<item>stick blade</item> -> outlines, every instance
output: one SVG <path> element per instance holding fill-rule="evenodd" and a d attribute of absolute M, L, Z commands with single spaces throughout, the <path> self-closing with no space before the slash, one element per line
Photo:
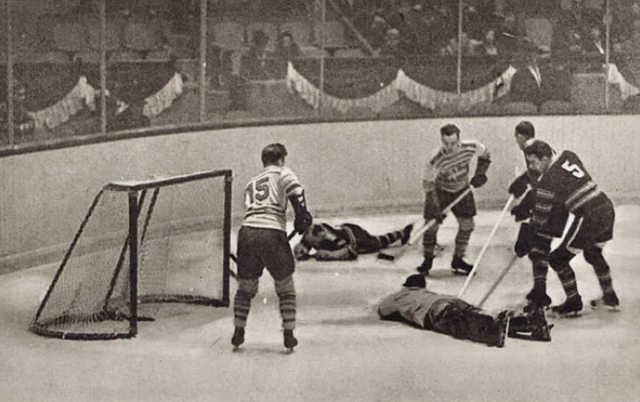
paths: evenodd
<path fill-rule="evenodd" d="M 379 252 L 377 257 L 378 259 L 386 261 L 393 261 L 395 260 L 395 256 L 381 252 Z"/>

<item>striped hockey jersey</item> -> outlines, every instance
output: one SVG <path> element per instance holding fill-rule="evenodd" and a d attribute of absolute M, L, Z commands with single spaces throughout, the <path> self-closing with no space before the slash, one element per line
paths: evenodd
<path fill-rule="evenodd" d="M 303 188 L 298 178 L 294 172 L 287 167 L 271 166 L 267 166 L 261 173 L 251 179 L 248 183 L 245 189 L 245 201 L 246 211 L 244 219 L 243 226 L 271 229 L 286 231 L 286 213 L 289 196 L 302 194 Z"/>
<path fill-rule="evenodd" d="M 554 205 L 576 215 L 581 216 L 605 202 L 606 197 L 594 182 L 577 155 L 570 151 L 564 151 L 549 167 L 547 171 L 539 177 L 536 187 L 536 200 L 532 220 L 535 225 L 540 226 L 547 222 Z"/>
<path fill-rule="evenodd" d="M 436 188 L 453 193 L 461 190 L 465 188 L 469 185 L 469 179 L 470 165 L 474 155 L 488 160 L 491 157 L 486 147 L 478 141 L 460 141 L 460 147 L 449 153 L 442 147 L 430 158 L 426 161 L 423 179 L 423 186 L 425 191 L 428 192 Z"/>

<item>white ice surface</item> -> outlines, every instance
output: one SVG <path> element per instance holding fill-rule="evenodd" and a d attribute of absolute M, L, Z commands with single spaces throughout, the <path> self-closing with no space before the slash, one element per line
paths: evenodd
<path fill-rule="evenodd" d="M 586 307 L 582 318 L 555 320 L 550 343 L 509 339 L 501 350 L 392 322 L 381 322 L 374 311 L 376 302 L 399 287 L 421 261 L 419 243 L 395 263 L 379 262 L 374 255 L 361 256 L 356 262 L 317 262 L 313 260 L 299 263 L 295 277 L 298 294 L 298 346 L 293 354 L 284 353 L 278 308 L 272 280 L 265 274 L 250 313 L 245 345 L 234 354 L 229 341 L 233 330 L 232 310 L 178 305 L 163 307 L 155 322 L 141 323 L 139 337 L 129 340 L 83 342 L 49 339 L 31 333 L 27 329 L 57 267 L 45 266 L 0 276 L 0 401 L 9 401 L 347 401 L 638 401 L 640 392 L 640 205 L 618 206 L 615 238 L 605 249 L 621 304 L 619 313 L 595 312 Z M 517 228 L 509 215 L 502 222 L 463 298 L 473 303 L 479 300 L 509 259 Z M 518 262 L 484 306 L 492 310 L 520 305 L 532 282 L 530 263 L 525 259 Z M 466 278 L 452 275 L 449 266 L 456 220 L 447 218 L 438 241 L 447 248 L 436 260 L 428 286 L 439 292 L 457 295 Z M 328 222 L 355 222 L 378 234 L 418 219 L 416 215 L 334 217 Z M 473 263 L 499 215 L 499 211 L 480 211 L 468 255 Z M 578 278 L 579 289 L 586 302 L 601 295 L 594 272 L 580 256 L 572 262 Z M 555 304 L 563 301 L 563 292 L 555 273 L 550 270 L 548 287 Z M 232 282 L 231 297 L 236 289 Z"/>

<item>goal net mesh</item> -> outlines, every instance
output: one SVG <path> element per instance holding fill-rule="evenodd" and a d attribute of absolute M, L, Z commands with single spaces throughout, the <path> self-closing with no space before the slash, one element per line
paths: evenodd
<path fill-rule="evenodd" d="M 33 331 L 42 335 L 73 339 L 106 339 L 136 336 L 138 321 L 152 320 L 162 302 L 179 302 L 228 307 L 229 262 L 230 194 L 230 171 L 215 171 L 190 175 L 139 182 L 112 183 L 104 187 L 95 198 L 61 264 L 31 326 Z"/>

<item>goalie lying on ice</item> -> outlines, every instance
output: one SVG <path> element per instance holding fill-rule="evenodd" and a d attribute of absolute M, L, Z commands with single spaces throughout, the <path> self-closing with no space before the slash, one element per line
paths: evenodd
<path fill-rule="evenodd" d="M 543 310 L 537 310 L 529 314 L 517 316 L 511 311 L 505 310 L 495 316 L 454 296 L 438 294 L 427 290 L 425 277 L 419 273 L 408 277 L 404 283 L 401 290 L 383 299 L 379 305 L 378 312 L 381 319 L 406 322 L 420 328 L 450 335 L 459 339 L 466 339 L 476 342 L 483 343 L 489 346 L 504 347 L 505 336 L 541 341 L 550 341 L 549 327 L 544 316 Z"/>
<path fill-rule="evenodd" d="M 377 236 L 372 235 L 366 230 L 358 225 L 350 223 L 345 223 L 337 227 L 331 225 L 327 223 L 317 223 L 311 225 L 304 233 L 299 243 L 294 246 L 294 256 L 299 260 L 306 260 L 312 257 L 322 261 L 335 260 L 355 260 L 359 254 L 374 253 L 398 241 L 406 245 L 414 225 L 410 224 L 401 229 Z M 315 254 L 310 253 L 315 249 Z"/>

